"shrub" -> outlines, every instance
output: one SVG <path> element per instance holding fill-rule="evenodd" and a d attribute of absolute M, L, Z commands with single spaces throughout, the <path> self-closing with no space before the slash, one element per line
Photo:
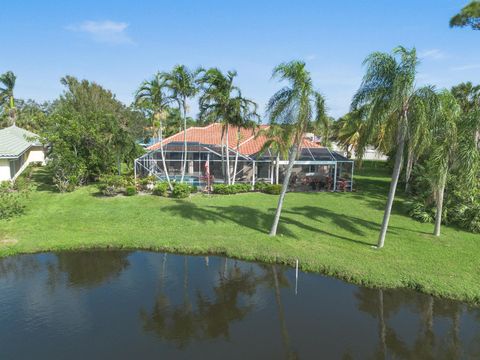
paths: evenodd
<path fill-rule="evenodd" d="M 125 178 L 119 175 L 102 175 L 99 180 L 98 188 L 103 195 L 108 196 L 114 196 L 125 191 L 125 188 L 130 185 L 128 179 Z"/>
<path fill-rule="evenodd" d="M 186 198 L 190 196 L 191 191 L 191 187 L 189 184 L 183 183 L 175 183 L 174 186 L 172 193 L 172 197 L 177 198 Z"/>
<path fill-rule="evenodd" d="M 125 187 L 125 195 L 128 196 L 132 196 L 137 194 L 137 190 L 135 186 L 130 186 L 132 185 Z"/>
<path fill-rule="evenodd" d="M 160 182 L 156 183 L 153 190 L 153 194 L 158 196 L 162 196 L 166 197 L 168 194 L 169 187 L 167 182 Z"/>
<path fill-rule="evenodd" d="M 251 186 L 248 184 L 233 184 L 229 185 L 221 184 L 217 184 L 213 186 L 213 193 L 216 194 L 228 195 L 233 194 L 249 192 L 251 190 Z"/>
<path fill-rule="evenodd" d="M 20 193 L 14 192 L 10 190 L 3 187 L 3 184 L 0 190 L 0 219 L 9 219 L 15 216 L 18 216 L 24 213 L 25 206 L 23 202 L 24 196 Z"/>
<path fill-rule="evenodd" d="M 258 191 L 269 194 L 275 195 L 279 195 L 281 191 L 282 185 L 278 184 L 272 184 L 263 182 L 259 182 L 255 184 L 255 190 Z"/>
<path fill-rule="evenodd" d="M 258 191 L 263 192 L 269 184 L 264 182 L 257 182 L 254 187 L 255 190 Z"/>
<path fill-rule="evenodd" d="M 282 185 L 278 184 L 267 184 L 263 191 L 265 193 L 273 195 L 278 195 L 281 193 Z"/>
<path fill-rule="evenodd" d="M 198 187 L 194 185 L 190 185 L 190 189 L 192 194 L 195 193 L 197 193 L 199 189 L 198 188 Z"/>
<path fill-rule="evenodd" d="M 157 180 L 158 179 L 154 176 L 147 176 L 149 177 L 142 178 L 138 180 L 139 190 L 148 192 L 152 191 L 153 188 Z"/>

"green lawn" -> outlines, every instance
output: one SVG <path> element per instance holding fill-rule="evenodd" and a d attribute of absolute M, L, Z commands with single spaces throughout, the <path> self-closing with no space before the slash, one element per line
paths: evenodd
<path fill-rule="evenodd" d="M 363 170 L 362 176 L 356 176 L 357 193 L 291 193 L 287 195 L 278 236 L 272 239 L 268 234 L 278 196 L 255 193 L 227 196 L 212 196 L 196 195 L 184 201 L 150 196 L 105 198 L 97 196 L 95 187 L 87 187 L 68 194 L 57 194 L 44 184 L 29 196 L 27 214 L 9 221 L 0 221 L 0 256 L 33 252 L 101 247 L 150 249 L 193 254 L 222 254 L 241 259 L 292 264 L 298 258 L 301 270 L 321 272 L 363 285 L 387 287 L 410 287 L 431 294 L 480 303 L 480 236 L 444 226 L 442 238 L 432 236 L 433 225 L 416 222 L 404 214 L 403 202 L 400 198 L 395 204 L 385 248 L 380 251 L 372 248 L 377 238 L 389 181 L 383 168 Z"/>

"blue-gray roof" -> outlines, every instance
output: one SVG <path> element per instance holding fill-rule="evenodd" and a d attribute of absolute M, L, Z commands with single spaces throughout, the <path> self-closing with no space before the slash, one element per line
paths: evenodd
<path fill-rule="evenodd" d="M 38 135 L 14 125 L 0 130 L 0 158 L 17 158 L 28 149 L 32 146 L 36 146 L 41 145 Z"/>

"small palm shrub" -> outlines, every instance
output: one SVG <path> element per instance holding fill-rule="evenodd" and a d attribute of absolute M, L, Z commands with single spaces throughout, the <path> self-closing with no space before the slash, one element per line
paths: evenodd
<path fill-rule="evenodd" d="M 157 196 L 162 196 L 166 197 L 168 194 L 169 187 L 167 182 L 160 182 L 156 183 L 153 189 L 152 193 Z"/>
<path fill-rule="evenodd" d="M 189 197 L 192 189 L 190 185 L 185 183 L 174 183 L 174 185 L 172 193 L 172 197 L 180 199 Z"/>

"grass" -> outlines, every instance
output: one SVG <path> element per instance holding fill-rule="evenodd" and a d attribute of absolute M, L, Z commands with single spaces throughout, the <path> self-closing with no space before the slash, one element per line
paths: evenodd
<path fill-rule="evenodd" d="M 254 193 L 225 196 L 196 195 L 183 201 L 151 196 L 103 198 L 95 195 L 96 187 L 86 187 L 69 194 L 54 193 L 48 185 L 42 184 L 29 196 L 26 215 L 7 221 L 0 221 L 0 256 L 35 252 L 97 248 L 115 248 L 144 249 L 193 254 L 220 254 L 246 260 L 292 264 L 298 258 L 301 270 L 319 272 L 337 277 L 360 285 L 389 288 L 404 287 L 447 298 L 480 304 L 480 235 L 445 226 L 439 239 L 431 235 L 433 225 L 416 222 L 405 215 L 402 197 L 396 201 L 384 250 L 371 248 L 376 242 L 389 183 L 388 175 L 383 167 L 364 169 L 356 179 L 357 193 L 288 193 L 279 228 L 279 236 L 273 238 L 268 236 L 278 196 Z"/>

